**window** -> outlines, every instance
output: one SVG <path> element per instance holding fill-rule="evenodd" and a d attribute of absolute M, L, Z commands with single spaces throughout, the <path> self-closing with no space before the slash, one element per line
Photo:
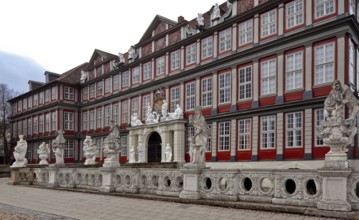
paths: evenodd
<path fill-rule="evenodd" d="M 44 104 L 44 92 L 40 92 L 39 95 L 39 103 L 40 105 Z"/>
<path fill-rule="evenodd" d="M 102 113 L 102 107 L 98 108 L 97 109 L 97 122 L 96 127 L 98 128 L 102 128 L 103 126 L 103 122 L 102 118 L 103 120 L 102 116 L 103 118 Z"/>
<path fill-rule="evenodd" d="M 16 131 L 17 133 L 17 123 L 15 122 L 11 125 L 13 126 L 12 128 L 13 130 L 12 131 L 13 135 L 12 133 L 14 139 L 15 138 L 17 137 Z"/>
<path fill-rule="evenodd" d="M 174 111 L 176 108 L 177 104 L 180 104 L 180 88 L 178 87 L 172 87 L 170 90 L 170 107 L 169 111 Z"/>
<path fill-rule="evenodd" d="M 251 149 L 251 123 L 252 125 L 251 119 L 241 119 L 243 120 L 238 120 L 238 150 L 247 150 Z"/>
<path fill-rule="evenodd" d="M 55 86 L 51 88 L 51 92 L 52 100 L 56 100 L 57 98 L 57 87 Z"/>
<path fill-rule="evenodd" d="M 26 135 L 27 133 L 27 120 L 26 119 L 22 121 L 23 135 Z"/>
<path fill-rule="evenodd" d="M 252 42 L 253 40 L 253 20 L 251 19 L 249 20 L 248 20 L 239 24 L 239 46 L 245 45 Z"/>
<path fill-rule="evenodd" d="M 45 92 L 45 101 L 46 103 L 50 101 L 50 89 L 47 89 Z"/>
<path fill-rule="evenodd" d="M 111 114 L 111 105 L 107 105 L 106 107 L 105 105 L 104 112 L 104 127 L 108 127 L 110 126 Z"/>
<path fill-rule="evenodd" d="M 202 95 L 202 106 L 205 107 L 212 106 L 212 77 L 207 77 L 209 78 L 203 78 L 202 81 L 201 85 Z"/>
<path fill-rule="evenodd" d="M 86 87 L 82 89 L 82 100 L 87 100 L 88 98 L 88 89 L 90 88 Z"/>
<path fill-rule="evenodd" d="M 132 85 L 137 84 L 139 83 L 140 77 L 140 72 L 139 67 L 136 67 L 132 69 Z"/>
<path fill-rule="evenodd" d="M 99 153 L 99 154 L 96 156 L 101 157 L 102 153 L 102 149 L 101 151 L 102 147 L 102 139 L 101 138 L 97 138 L 96 140 L 95 138 L 96 144 L 96 146 Z"/>
<path fill-rule="evenodd" d="M 119 124 L 119 104 L 117 103 L 115 103 L 112 105 L 113 117 L 114 124 Z"/>
<path fill-rule="evenodd" d="M 119 84 L 120 86 L 119 81 L 119 74 L 115 75 L 113 77 L 113 91 L 118 91 L 119 89 Z"/>
<path fill-rule="evenodd" d="M 190 82 L 192 83 L 187 83 L 186 86 L 186 109 L 187 111 L 192 110 L 194 110 L 195 104 L 195 82 Z"/>
<path fill-rule="evenodd" d="M 82 114 L 82 130 L 88 130 L 88 112 L 86 111 L 85 110 Z"/>
<path fill-rule="evenodd" d="M 121 105 L 121 122 L 124 124 L 128 123 L 128 100 L 126 100 L 122 102 Z"/>
<path fill-rule="evenodd" d="M 231 74 L 232 73 L 228 72 L 219 75 L 219 104 L 223 104 L 228 103 L 230 102 L 231 90 Z"/>
<path fill-rule="evenodd" d="M 65 86 L 64 89 L 64 99 L 70 100 L 74 100 L 74 88 L 69 87 Z"/>
<path fill-rule="evenodd" d="M 314 130 L 315 136 L 315 146 L 324 146 L 324 143 L 322 139 L 318 137 L 317 132 L 317 130 L 324 119 L 324 109 L 317 109 L 313 112 L 315 113 L 314 117 L 315 115 L 315 120 L 314 124 L 315 126 Z"/>
<path fill-rule="evenodd" d="M 22 123 L 23 122 L 19 121 L 17 122 L 18 134 L 18 135 L 22 135 L 23 134 L 22 129 Z"/>
<path fill-rule="evenodd" d="M 90 85 L 90 99 L 96 98 L 95 97 L 95 84 L 91 84 L 93 85 Z"/>
<path fill-rule="evenodd" d="M 180 50 L 175 50 L 177 51 L 171 52 L 171 71 L 175 70 L 180 68 Z"/>
<path fill-rule="evenodd" d="M 74 141 L 67 141 L 65 142 L 64 153 L 64 158 L 73 158 L 74 156 Z"/>
<path fill-rule="evenodd" d="M 185 50 L 186 52 L 186 65 L 192 64 L 196 62 L 196 45 L 198 44 L 194 43 L 193 44 L 186 46 Z"/>
<path fill-rule="evenodd" d="M 247 66 L 239 68 L 238 75 L 239 73 L 238 82 L 239 82 L 238 89 L 239 95 L 238 93 L 239 100 L 244 100 L 253 98 L 252 97 L 252 66 Z"/>
<path fill-rule="evenodd" d="M 231 28 L 229 28 L 220 32 L 219 33 L 219 52 L 222 53 L 231 49 L 231 39 L 232 41 L 231 34 Z"/>
<path fill-rule="evenodd" d="M 261 95 L 267 95 L 276 93 L 276 58 L 272 59 L 261 62 Z"/>
<path fill-rule="evenodd" d="M 208 124 L 208 129 L 209 135 L 207 141 L 206 152 L 211 152 L 212 142 L 212 136 L 211 138 L 212 130 L 212 125 L 210 124 Z"/>
<path fill-rule="evenodd" d="M 271 149 L 275 148 L 275 144 L 276 124 L 276 118 L 273 114 L 272 116 L 267 116 L 261 117 L 261 145 L 261 149 Z"/>
<path fill-rule="evenodd" d="M 27 108 L 27 98 L 23 99 L 23 110 L 26 110 Z"/>
<path fill-rule="evenodd" d="M 43 114 L 39 116 L 39 133 L 43 133 L 44 131 L 44 115 Z"/>
<path fill-rule="evenodd" d="M 28 125 L 27 131 L 28 129 L 28 135 L 32 135 L 32 118 L 29 118 L 27 121 L 27 127 Z"/>
<path fill-rule="evenodd" d="M 288 29 L 304 24 L 304 4 L 303 0 L 296 0 L 286 4 L 286 29 Z"/>
<path fill-rule="evenodd" d="M 74 113 L 72 112 L 64 112 L 64 130 L 74 130 Z"/>
<path fill-rule="evenodd" d="M 219 125 L 219 135 L 218 133 L 219 149 L 217 150 L 222 151 L 229 151 L 230 149 L 230 122 L 220 122 Z"/>
<path fill-rule="evenodd" d="M 286 69 L 286 90 L 300 89 L 303 88 L 303 51 L 297 51 L 299 52 L 291 53 L 286 55 L 286 63 L 285 61 Z"/>
<path fill-rule="evenodd" d="M 90 128 L 88 129 L 93 130 L 95 129 L 95 110 L 90 110 L 89 121 L 89 126 Z"/>
<path fill-rule="evenodd" d="M 111 83 L 111 78 L 107 78 L 106 80 L 105 78 L 105 94 L 107 94 L 111 92 L 111 85 L 112 81 Z"/>
<path fill-rule="evenodd" d="M 57 129 L 57 112 L 55 111 L 54 110 L 51 114 L 51 122 L 52 126 L 51 130 L 54 131 L 58 130 Z"/>
<path fill-rule="evenodd" d="M 129 85 L 129 73 L 130 72 L 126 71 L 122 73 L 122 88 L 127 88 Z"/>
<path fill-rule="evenodd" d="M 212 57 L 213 51 L 213 36 L 208 36 L 210 37 L 207 37 L 201 40 L 201 55 L 202 59 L 209 58 L 207 57 Z"/>
<path fill-rule="evenodd" d="M 120 137 L 121 149 L 121 156 L 127 156 L 127 151 L 128 141 L 127 136 L 122 136 Z"/>
<path fill-rule="evenodd" d="M 98 83 L 97 81 L 97 97 L 102 96 L 103 92 L 103 81 L 99 81 Z"/>
<path fill-rule="evenodd" d="M 152 71 L 152 66 L 151 62 L 146 62 L 148 63 L 143 64 L 143 79 L 144 81 L 147 80 L 151 79 Z"/>
<path fill-rule="evenodd" d="M 276 31 L 277 20 L 276 22 L 277 17 L 277 13 L 276 9 L 274 9 L 261 15 L 261 19 L 260 17 L 261 23 L 261 37 L 263 38 L 274 34 L 278 31 Z"/>
<path fill-rule="evenodd" d="M 45 131 L 48 132 L 50 131 L 50 113 L 46 113 L 45 116 Z"/>
<path fill-rule="evenodd" d="M 336 43 L 332 42 L 331 43 L 323 44 L 315 47 L 314 49 L 315 55 L 314 54 L 315 63 L 314 61 L 315 69 L 315 85 L 330 83 L 334 80 L 334 72 L 335 68 L 334 64 L 335 58 L 334 52 L 335 48 L 335 44 Z"/>
<path fill-rule="evenodd" d="M 28 108 L 32 108 L 32 96 L 31 96 L 27 98 Z"/>
<path fill-rule="evenodd" d="M 335 0 L 315 0 L 315 17 L 316 19 L 319 18 L 335 13 L 336 9 Z"/>
<path fill-rule="evenodd" d="M 349 40 L 349 83 L 352 88 L 355 88 L 355 48 L 354 44 L 352 40 Z"/>
<path fill-rule="evenodd" d="M 139 118 L 139 100 L 136 96 L 136 98 L 132 98 L 131 101 L 131 115 L 132 117 L 133 113 L 137 113 L 137 114 Z"/>
<path fill-rule="evenodd" d="M 18 105 L 17 103 L 18 108 L 18 112 L 22 112 L 22 100 L 18 101 Z"/>
<path fill-rule="evenodd" d="M 96 68 L 96 77 L 101 76 L 103 72 L 102 67 L 102 65 Z"/>
<path fill-rule="evenodd" d="M 286 146 L 289 147 L 302 147 L 302 112 L 296 112 L 294 113 L 287 113 L 286 116 Z"/>
<path fill-rule="evenodd" d="M 36 93 L 33 97 L 33 102 L 34 100 L 33 105 L 36 106 L 38 105 L 38 96 Z"/>
<path fill-rule="evenodd" d="M 38 132 L 38 118 L 36 115 L 33 119 L 33 133 L 37 134 Z"/>
<path fill-rule="evenodd" d="M 31 143 L 30 146 L 27 147 L 27 149 L 26 156 L 27 160 L 31 160 L 32 158 L 32 152 L 33 154 L 32 150 L 33 150 L 31 146 Z"/>
<path fill-rule="evenodd" d="M 147 116 L 146 113 L 147 115 L 147 106 L 150 105 L 150 95 L 144 95 L 142 98 L 142 119 L 145 120 Z"/>
<path fill-rule="evenodd" d="M 189 126 L 185 131 L 185 140 L 187 140 L 185 146 L 185 152 L 188 153 L 189 153 L 190 149 L 190 137 L 193 137 L 194 135 L 194 128 L 193 126 Z"/>
<path fill-rule="evenodd" d="M 160 75 L 165 73 L 165 57 L 163 56 L 156 59 L 156 76 Z"/>

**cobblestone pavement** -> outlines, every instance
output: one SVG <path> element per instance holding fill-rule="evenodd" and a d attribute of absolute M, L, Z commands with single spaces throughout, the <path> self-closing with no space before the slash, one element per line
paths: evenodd
<path fill-rule="evenodd" d="M 133 219 L 150 220 L 185 219 L 191 220 L 202 219 L 202 220 L 223 219 L 230 220 L 235 219 L 239 219 L 252 220 L 250 219 L 296 220 L 325 219 L 296 215 L 266 212 L 206 206 L 147 200 L 92 194 L 62 191 L 47 189 L 8 185 L 9 178 L 0 178 L 0 219 L 19 220 L 68 219 L 102 220 L 123 219 L 129 220 Z"/>

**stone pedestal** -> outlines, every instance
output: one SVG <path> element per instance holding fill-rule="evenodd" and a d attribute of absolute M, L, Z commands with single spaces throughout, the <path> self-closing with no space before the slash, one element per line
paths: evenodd
<path fill-rule="evenodd" d="M 10 168 L 11 170 L 11 178 L 9 182 L 9 184 L 14 185 L 15 185 L 19 184 L 20 180 L 19 179 L 19 172 L 20 168 Z"/>
<path fill-rule="evenodd" d="M 318 169 L 319 175 L 323 177 L 322 190 L 323 193 L 322 200 L 317 203 L 317 208 L 326 210 L 345 211 L 351 211 L 351 206 L 347 200 L 347 180 L 352 171 L 351 169 L 338 169 L 325 167 Z M 335 166 L 337 165 L 335 162 Z"/>
<path fill-rule="evenodd" d="M 58 172 L 59 170 L 58 166 L 50 166 L 47 168 L 49 175 L 49 177 L 47 187 L 51 188 L 55 188 L 59 186 L 58 176 Z"/>
<path fill-rule="evenodd" d="M 203 169 L 203 167 L 198 167 L 194 166 L 192 167 L 188 167 L 181 169 L 182 174 L 183 172 L 184 177 L 184 181 L 183 190 L 179 195 L 180 198 L 187 199 L 192 199 L 196 200 L 201 198 L 200 191 L 200 176 Z"/>
<path fill-rule="evenodd" d="M 103 167 L 110 168 L 115 168 L 120 167 L 120 165 L 119 160 L 117 156 L 112 154 L 109 154 L 107 158 L 104 161 Z M 118 153 L 117 154 L 118 156 Z"/>
<path fill-rule="evenodd" d="M 330 152 L 325 155 L 324 167 L 326 168 L 339 169 L 347 169 L 348 167 L 348 162 L 347 155 L 345 152 L 339 153 L 332 153 Z"/>
<path fill-rule="evenodd" d="M 100 168 L 102 177 L 102 185 L 100 189 L 101 192 L 110 193 L 108 192 L 113 192 L 115 191 L 113 175 L 116 169 L 112 167 L 102 167 L 104 168 Z"/>

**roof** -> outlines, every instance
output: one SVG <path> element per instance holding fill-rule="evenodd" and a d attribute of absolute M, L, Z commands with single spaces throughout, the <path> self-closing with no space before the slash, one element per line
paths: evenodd
<path fill-rule="evenodd" d="M 117 60 L 118 60 L 118 56 L 101 50 L 97 49 L 95 49 L 88 64 L 87 68 L 90 68 L 94 66 L 94 62 L 98 55 L 100 55 L 100 56 L 105 58 L 106 59 L 111 58 Z"/>
<path fill-rule="evenodd" d="M 152 37 L 152 31 L 155 30 L 160 23 L 163 22 L 170 25 L 174 26 L 177 25 L 177 22 L 174 21 L 165 17 L 158 15 L 156 15 L 152 21 L 151 23 L 146 30 L 138 43 L 141 43 Z"/>

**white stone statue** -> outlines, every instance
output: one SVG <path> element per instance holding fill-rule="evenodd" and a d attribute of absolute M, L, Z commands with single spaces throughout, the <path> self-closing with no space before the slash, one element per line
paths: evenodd
<path fill-rule="evenodd" d="M 145 148 L 143 144 L 142 143 L 141 141 L 138 146 L 138 163 L 144 163 L 145 161 Z"/>
<path fill-rule="evenodd" d="M 120 166 L 119 161 L 119 154 L 121 150 L 120 137 L 120 133 L 118 125 L 115 125 L 113 120 L 111 120 L 111 124 L 110 126 L 111 128 L 109 134 L 105 139 L 102 148 L 106 158 L 104 161 L 103 167 L 118 167 Z"/>
<path fill-rule="evenodd" d="M 47 165 L 48 163 L 47 159 L 48 159 L 50 151 L 48 144 L 45 143 L 45 142 L 41 142 L 43 143 L 38 147 L 37 153 L 39 154 L 39 158 L 41 159 L 39 163 L 41 165 Z"/>
<path fill-rule="evenodd" d="M 81 72 L 80 83 L 82 84 L 89 80 L 89 77 L 88 72 L 86 72 L 82 70 Z"/>
<path fill-rule="evenodd" d="M 58 135 L 57 136 L 52 142 L 52 149 L 55 155 L 56 160 L 55 165 L 58 166 L 64 166 L 64 149 L 66 141 L 63 135 L 64 133 L 65 132 L 61 129 L 57 131 Z"/>
<path fill-rule="evenodd" d="M 185 28 L 185 32 L 187 37 L 189 37 L 196 34 L 197 33 L 198 33 L 196 29 L 192 28 L 188 23 L 187 26 Z"/>
<path fill-rule="evenodd" d="M 168 109 L 168 104 L 167 100 L 164 99 L 163 101 L 162 108 L 162 117 L 165 118 L 167 117 Z"/>
<path fill-rule="evenodd" d="M 136 50 L 134 46 L 131 46 L 128 51 L 128 60 L 132 62 L 138 58 L 138 52 L 137 54 Z"/>
<path fill-rule="evenodd" d="M 13 154 L 16 161 L 13 163 L 11 167 L 26 167 L 28 161 L 25 157 L 27 150 L 27 142 L 23 139 L 24 137 L 24 135 L 19 135 L 19 141 L 17 141 L 17 145 L 15 146 Z"/>
<path fill-rule="evenodd" d="M 137 113 L 134 112 L 131 117 L 131 125 L 132 127 L 140 125 L 144 125 L 143 124 L 141 121 L 141 120 L 138 119 L 138 117 Z"/>
<path fill-rule="evenodd" d="M 84 165 L 91 165 L 97 163 L 95 162 L 96 156 L 98 152 L 96 145 L 96 144 L 91 138 L 91 136 L 86 136 L 86 138 L 83 143 L 83 149 L 84 155 L 86 158 Z"/>
<path fill-rule="evenodd" d="M 119 62 L 113 62 L 113 66 L 114 68 L 118 68 L 125 64 L 125 59 L 123 54 L 119 52 L 118 51 Z"/>
<path fill-rule="evenodd" d="M 130 147 L 129 158 L 129 163 L 136 163 L 135 156 L 135 150 L 134 146 L 132 146 Z"/>
<path fill-rule="evenodd" d="M 179 119 L 183 119 L 183 111 L 179 104 L 178 105 L 177 103 L 175 112 L 171 113 L 168 113 L 166 120 L 166 121 Z"/>
<path fill-rule="evenodd" d="M 165 154 L 165 162 L 171 162 L 172 158 L 172 149 L 169 143 L 166 145 Z"/>
<path fill-rule="evenodd" d="M 211 12 L 211 17 L 212 25 L 216 25 L 218 22 L 218 21 L 220 18 L 221 17 L 220 10 L 218 3 L 216 3 L 213 7 L 212 14 Z"/>
<path fill-rule="evenodd" d="M 159 118 L 156 112 L 152 111 L 152 108 L 150 104 L 147 105 L 146 119 L 145 124 L 154 124 L 159 122 Z"/>
<path fill-rule="evenodd" d="M 196 106 L 195 109 L 195 116 L 189 118 L 189 124 L 193 124 L 194 130 L 194 136 L 193 136 L 189 138 L 190 144 L 190 164 L 192 164 L 193 165 L 186 165 L 189 166 L 195 165 L 197 166 L 204 167 L 205 165 L 205 151 L 207 144 L 209 135 L 209 131 L 208 126 L 203 115 L 202 114 L 202 110 L 200 106 Z"/>
<path fill-rule="evenodd" d="M 196 26 L 199 31 L 203 31 L 204 29 L 204 25 L 205 27 L 204 22 L 204 18 L 202 13 L 198 13 L 198 15 L 196 19 L 197 20 L 197 24 Z"/>

